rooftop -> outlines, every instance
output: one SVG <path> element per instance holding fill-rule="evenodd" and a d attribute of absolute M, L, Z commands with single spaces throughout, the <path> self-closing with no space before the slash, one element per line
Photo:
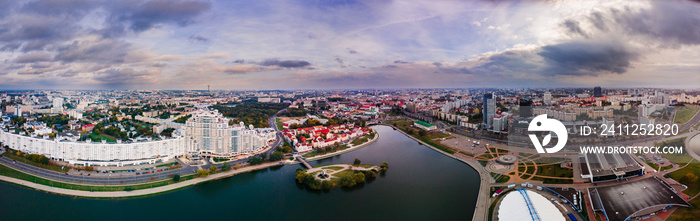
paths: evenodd
<path fill-rule="evenodd" d="M 415 121 L 415 123 L 421 125 L 425 127 L 429 127 L 436 126 L 427 122 L 421 121 Z"/>
<path fill-rule="evenodd" d="M 603 210 L 607 216 L 609 221 L 622 221 L 634 215 L 647 215 L 642 213 L 634 214 L 649 209 L 666 207 L 670 205 L 690 207 L 690 206 L 682 197 L 677 194 L 673 188 L 659 178 L 655 176 L 640 180 L 609 186 L 593 188 L 589 188 L 589 195 L 593 203 L 594 210 Z M 656 211 L 647 211 L 650 213 Z"/>
<path fill-rule="evenodd" d="M 588 165 L 590 172 L 593 176 L 600 176 L 613 175 L 617 173 L 624 172 L 633 171 L 642 169 L 642 166 L 635 160 L 634 160 L 632 155 L 628 154 L 596 154 L 590 153 L 585 155 Z"/>

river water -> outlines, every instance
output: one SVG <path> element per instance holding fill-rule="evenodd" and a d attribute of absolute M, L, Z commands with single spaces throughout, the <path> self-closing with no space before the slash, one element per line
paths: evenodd
<path fill-rule="evenodd" d="M 466 164 L 441 154 L 426 147 L 387 126 L 375 126 L 381 137 L 374 143 L 360 149 L 331 158 L 310 162 L 311 166 L 341 163 L 351 163 L 357 157 L 365 164 L 379 165 L 383 161 L 388 162 L 390 168 L 386 175 L 380 176 L 368 183 L 349 189 L 336 189 L 328 191 L 313 191 L 295 183 L 294 174 L 301 165 L 286 165 L 243 174 L 155 196 L 131 199 L 107 200 L 76 198 L 45 193 L 0 182 L 0 216 L 2 220 L 197 220 L 210 219 L 233 220 L 422 220 L 472 220 L 480 180 L 477 172 Z"/>

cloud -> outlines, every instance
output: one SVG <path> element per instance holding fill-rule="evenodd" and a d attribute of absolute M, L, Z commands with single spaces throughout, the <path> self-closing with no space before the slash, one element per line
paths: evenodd
<path fill-rule="evenodd" d="M 58 47 L 58 53 L 55 58 L 56 60 L 64 62 L 91 62 L 105 64 L 123 63 L 126 56 L 131 48 L 131 44 L 121 40 L 111 39 L 106 39 L 95 37 L 76 40 L 69 44 Z"/>
<path fill-rule="evenodd" d="M 157 77 L 160 73 L 160 69 L 144 70 L 135 70 L 131 68 L 111 68 L 106 70 L 95 73 L 93 79 L 106 85 L 109 87 L 117 87 L 126 85 L 137 84 L 147 84 L 155 82 L 157 79 Z"/>
<path fill-rule="evenodd" d="M 117 22 L 116 27 L 123 23 L 131 30 L 135 32 L 142 32 L 151 28 L 158 24 L 176 24 L 180 26 L 185 26 L 194 22 L 194 18 L 211 8 L 211 4 L 203 1 L 189 0 L 172 1 L 160 0 L 152 0 L 141 4 L 137 1 L 128 2 L 117 1 L 117 5 L 111 8 L 116 9 L 111 16 L 112 22 Z"/>
<path fill-rule="evenodd" d="M 624 73 L 631 67 L 631 63 L 641 57 L 638 53 L 618 44 L 610 43 L 572 42 L 560 44 L 544 46 L 538 54 L 544 58 L 548 66 L 544 68 L 542 73 L 546 75 L 590 75 L 595 76 L 604 73 L 614 73 L 619 74 Z"/>
<path fill-rule="evenodd" d="M 301 60 L 286 60 L 272 59 L 268 59 L 259 63 L 259 65 L 266 66 L 276 66 L 282 68 L 300 68 L 307 67 L 311 65 L 309 62 Z"/>
<path fill-rule="evenodd" d="M 13 61 L 16 63 L 30 63 L 44 61 L 48 61 L 52 60 L 52 55 L 46 52 L 31 52 L 19 56 Z"/>
<path fill-rule="evenodd" d="M 562 26 L 566 29 L 568 33 L 573 34 L 577 34 L 584 37 L 588 38 L 589 37 L 587 33 L 585 33 L 581 28 L 580 29 L 579 22 L 571 19 L 566 19 L 562 24 Z"/>
<path fill-rule="evenodd" d="M 263 67 L 256 65 L 236 65 L 238 66 L 226 67 L 221 67 L 217 68 L 218 71 L 223 72 L 229 74 L 245 74 L 253 72 L 259 72 L 266 71 L 277 70 L 280 68 L 274 67 Z"/>
<path fill-rule="evenodd" d="M 209 40 L 209 39 L 202 36 L 196 35 L 192 35 L 188 38 L 190 41 L 197 42 L 208 42 Z"/>

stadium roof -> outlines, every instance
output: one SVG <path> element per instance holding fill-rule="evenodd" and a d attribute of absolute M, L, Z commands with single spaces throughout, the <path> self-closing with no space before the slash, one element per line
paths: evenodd
<path fill-rule="evenodd" d="M 638 216 L 647 214 L 634 214 L 643 210 L 658 207 L 662 207 L 671 205 L 688 207 L 689 205 L 682 197 L 677 194 L 673 188 L 659 178 L 655 176 L 640 180 L 609 186 L 593 188 L 589 188 L 589 196 L 595 211 L 603 211 L 606 215 L 608 221 L 622 221 L 634 215 Z M 656 211 L 649 211 L 650 213 Z"/>
<path fill-rule="evenodd" d="M 564 221 L 566 220 L 562 214 L 551 201 L 548 200 L 543 196 L 536 192 L 522 189 L 518 191 L 512 191 L 505 195 L 499 206 L 498 213 L 498 221 L 519 221 L 538 220 L 532 216 L 537 216 L 542 221 Z"/>
<path fill-rule="evenodd" d="M 588 165 L 590 172 L 593 176 L 599 176 L 612 175 L 616 173 L 638 170 L 642 169 L 642 166 L 635 160 L 634 160 L 630 154 L 597 154 L 589 153 L 585 155 Z"/>

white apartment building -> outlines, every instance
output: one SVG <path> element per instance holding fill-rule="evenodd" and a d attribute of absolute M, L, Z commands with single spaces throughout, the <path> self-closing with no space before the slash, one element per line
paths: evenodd
<path fill-rule="evenodd" d="M 187 122 L 185 126 L 186 142 L 189 152 L 209 156 L 229 157 L 241 154 L 252 153 L 266 146 L 271 141 L 275 139 L 276 135 L 275 131 L 269 128 L 261 129 L 256 129 L 251 125 L 247 128 L 242 121 L 240 124 L 229 126 L 229 119 L 226 118 L 216 110 L 203 110 L 196 111 L 193 115 Z"/>
<path fill-rule="evenodd" d="M 65 161 L 75 165 L 110 166 L 121 166 L 145 164 L 152 164 L 188 154 L 195 154 L 209 156 L 229 157 L 241 154 L 253 153 L 264 149 L 268 143 L 276 138 L 276 133 L 272 128 L 255 129 L 251 126 L 247 128 L 241 125 L 228 126 L 228 120 L 215 110 L 198 110 L 187 122 L 184 128 L 175 131 L 172 138 L 153 140 L 148 140 L 141 142 L 125 142 L 119 141 L 115 143 L 84 141 L 79 141 L 74 137 L 66 137 L 58 136 L 54 139 L 50 139 L 46 136 L 40 137 L 23 135 L 0 129 L 0 141 L 11 148 L 27 153 L 44 155 L 53 160 Z"/>

